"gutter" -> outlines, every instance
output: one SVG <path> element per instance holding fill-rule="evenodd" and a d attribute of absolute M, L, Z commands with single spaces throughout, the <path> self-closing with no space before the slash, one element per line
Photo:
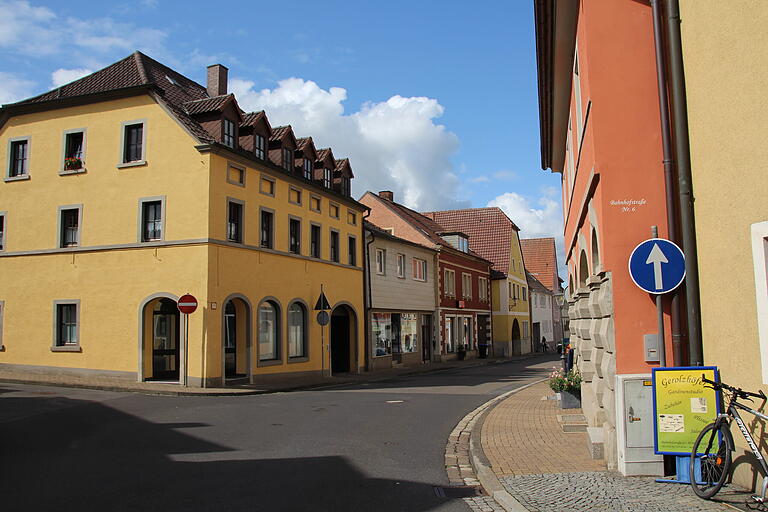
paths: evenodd
<path fill-rule="evenodd" d="M 369 207 L 363 214 L 361 225 L 363 229 L 363 239 L 367 239 L 366 230 L 371 236 L 370 241 L 365 241 L 365 254 L 363 260 L 363 272 L 364 270 L 363 283 L 364 313 L 364 347 L 365 351 L 364 358 L 366 371 L 371 371 L 370 364 L 370 356 L 371 352 L 370 341 L 370 310 L 372 306 L 371 275 L 370 277 L 370 245 L 374 242 L 375 236 L 374 231 L 365 229 L 365 219 L 372 213 Z"/>
<path fill-rule="evenodd" d="M 685 276 L 689 348 L 689 363 L 693 366 L 703 365 L 703 354 L 701 334 L 701 320 L 698 264 L 695 227 L 694 198 L 692 184 L 687 106 L 680 25 L 679 0 L 666 0 L 665 9 L 667 36 L 667 52 L 670 74 L 670 93 L 675 149 L 678 165 L 678 195 L 683 246 L 686 259 L 686 278 Z"/>

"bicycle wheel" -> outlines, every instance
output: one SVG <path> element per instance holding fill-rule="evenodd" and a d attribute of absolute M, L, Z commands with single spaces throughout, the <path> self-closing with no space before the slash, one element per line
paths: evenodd
<path fill-rule="evenodd" d="M 731 463 L 732 442 L 727 422 L 720 422 L 707 425 L 699 434 L 693 446 L 690 461 L 690 473 L 691 485 L 695 494 L 704 499 L 710 499 L 721 489 L 728 475 Z M 701 472 L 700 479 L 697 479 L 695 469 L 697 460 L 700 461 Z"/>

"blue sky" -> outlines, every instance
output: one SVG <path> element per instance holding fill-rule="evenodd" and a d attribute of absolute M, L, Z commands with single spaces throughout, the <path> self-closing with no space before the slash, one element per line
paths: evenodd
<path fill-rule="evenodd" d="M 72 0 L 66 2 L 0 1 L 0 102 L 5 103 L 44 91 L 112 63 L 137 49 L 204 84 L 206 64 L 221 63 L 229 67 L 230 86 L 245 110 L 265 109 L 273 125 L 291 123 L 298 136 L 313 135 L 319 147 L 331 145 L 337 158 L 350 156 L 356 176 L 353 193 L 359 197 L 366 189 L 393 189 L 397 200 L 420 210 L 498 205 L 521 227 L 523 237 L 560 235 L 563 229 L 558 176 L 540 170 L 533 7 L 533 0 L 466 2 L 450 1 L 324 2 L 229 2 L 217 4 L 160 0 L 100 2 Z"/>

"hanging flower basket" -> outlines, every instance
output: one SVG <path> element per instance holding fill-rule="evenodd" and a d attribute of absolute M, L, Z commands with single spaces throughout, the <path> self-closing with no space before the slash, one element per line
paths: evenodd
<path fill-rule="evenodd" d="M 84 162 L 82 158 L 76 157 L 69 157 L 65 158 L 64 165 L 64 169 L 70 171 L 84 169 Z"/>

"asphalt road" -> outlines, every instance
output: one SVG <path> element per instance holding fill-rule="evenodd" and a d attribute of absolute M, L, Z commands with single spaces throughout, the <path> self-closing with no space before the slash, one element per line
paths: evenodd
<path fill-rule="evenodd" d="M 169 397 L 0 383 L 0 503 L 3 511 L 124 511 L 409 511 L 468 511 L 462 499 L 437 497 L 434 487 L 447 485 L 443 456 L 448 434 L 464 415 L 492 397 L 545 376 L 558 357 L 550 355 L 501 364 L 398 378 L 388 381 L 310 391 L 234 397 Z"/>

